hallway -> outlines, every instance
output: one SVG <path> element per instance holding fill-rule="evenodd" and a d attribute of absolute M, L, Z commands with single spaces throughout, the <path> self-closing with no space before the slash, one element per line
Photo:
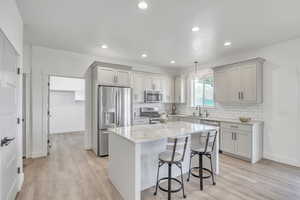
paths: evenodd
<path fill-rule="evenodd" d="M 66 134 L 52 135 L 53 144 L 49 158 L 30 159 L 25 161 L 25 180 L 23 188 L 18 196 L 17 200 L 121 200 L 120 194 L 112 185 L 108 179 L 107 170 L 108 158 L 97 158 L 93 152 L 83 150 L 83 134 L 71 133 Z M 205 182 L 204 192 L 199 192 L 199 184 L 197 179 L 192 178 L 190 183 L 185 183 L 186 187 L 187 200 L 205 199 L 212 200 L 261 200 L 266 199 L 271 200 L 296 200 L 300 199 L 300 172 L 299 168 L 289 166 L 265 160 L 253 165 L 249 163 L 222 155 L 221 158 L 221 176 L 217 176 L 217 186 L 212 186 L 209 180 Z M 142 200 L 151 200 L 166 199 L 166 194 L 160 191 L 157 196 L 153 196 L 153 187 L 142 193 Z M 173 195 L 174 199 L 182 199 L 182 192 Z"/>

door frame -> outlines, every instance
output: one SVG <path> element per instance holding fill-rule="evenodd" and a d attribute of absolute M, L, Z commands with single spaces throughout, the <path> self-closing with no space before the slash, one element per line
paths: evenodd
<path fill-rule="evenodd" d="M 49 152 L 48 151 L 48 141 L 50 133 L 50 121 L 48 113 L 49 108 L 50 104 L 50 77 L 54 77 L 73 78 L 86 80 L 84 76 L 76 76 L 52 73 L 44 73 L 43 76 L 43 82 L 43 107 L 42 111 L 43 115 L 43 121 L 42 125 L 43 135 L 43 151 L 45 156 L 47 156 Z M 86 149 L 85 146 L 86 143 L 89 139 L 87 131 L 87 127 L 85 125 L 84 138 L 84 149 Z M 86 110 L 87 106 L 86 100 L 84 103 L 84 110 Z M 85 88 L 86 90 L 86 85 Z M 51 111 L 50 114 L 51 116 Z"/>

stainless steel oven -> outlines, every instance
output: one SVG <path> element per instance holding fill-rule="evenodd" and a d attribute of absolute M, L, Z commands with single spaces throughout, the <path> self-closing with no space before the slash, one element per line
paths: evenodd
<path fill-rule="evenodd" d="M 162 101 L 162 95 L 161 91 L 153 90 L 145 90 L 144 93 L 144 102 L 147 103 L 161 103 Z"/>

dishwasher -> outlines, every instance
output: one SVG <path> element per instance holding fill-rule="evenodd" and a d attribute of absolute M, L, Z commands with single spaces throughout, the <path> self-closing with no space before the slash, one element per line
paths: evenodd
<path fill-rule="evenodd" d="M 218 121 L 207 119 L 200 119 L 200 123 L 203 124 L 210 125 L 214 126 L 219 127 L 219 153 L 222 153 L 221 138 L 222 140 L 221 136 L 222 138 L 220 127 L 220 121 Z"/>

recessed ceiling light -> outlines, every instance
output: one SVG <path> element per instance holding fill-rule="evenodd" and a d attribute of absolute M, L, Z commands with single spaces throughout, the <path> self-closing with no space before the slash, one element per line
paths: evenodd
<path fill-rule="evenodd" d="M 147 54 L 142 54 L 141 56 L 142 58 L 146 58 L 147 56 Z"/>
<path fill-rule="evenodd" d="M 229 41 L 228 41 L 224 43 L 224 46 L 227 47 L 231 46 L 231 42 Z"/>
<path fill-rule="evenodd" d="M 100 48 L 106 49 L 109 47 L 105 44 L 104 44 L 100 46 L 102 47 Z"/>
<path fill-rule="evenodd" d="M 197 32 L 201 29 L 197 26 L 194 26 L 192 29 L 193 32 Z"/>
<path fill-rule="evenodd" d="M 175 61 L 173 60 L 169 62 L 172 64 L 175 64 Z"/>
<path fill-rule="evenodd" d="M 149 7 L 148 6 L 147 2 L 146 2 L 143 0 L 138 3 L 138 6 L 141 10 L 145 10 Z"/>

